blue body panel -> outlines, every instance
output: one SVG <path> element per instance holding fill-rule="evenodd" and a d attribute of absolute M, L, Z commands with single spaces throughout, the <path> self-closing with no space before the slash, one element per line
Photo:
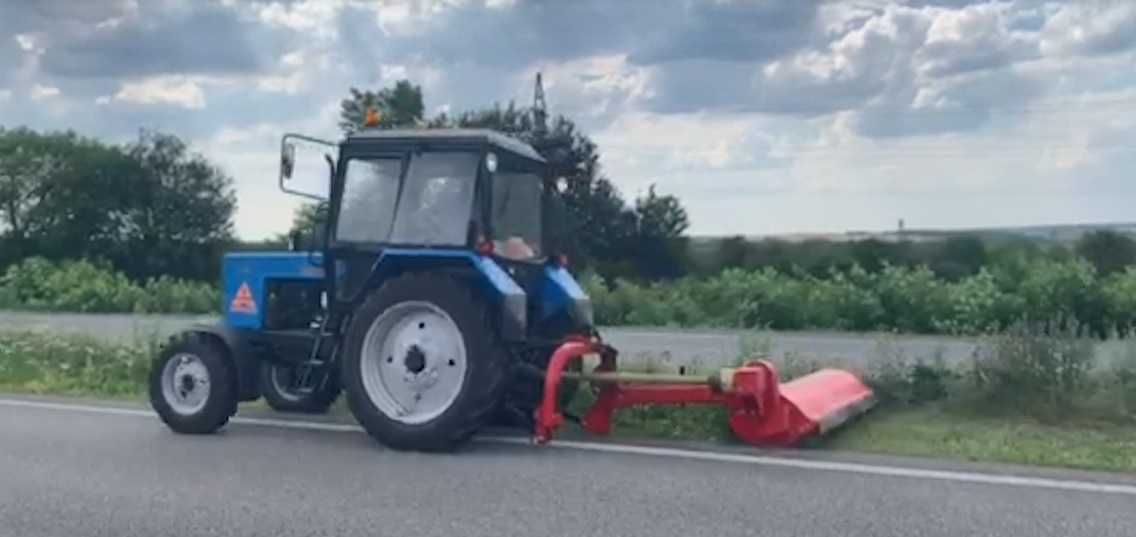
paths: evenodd
<path fill-rule="evenodd" d="M 587 299 L 585 293 L 568 271 L 562 267 L 546 266 L 544 273 L 543 286 L 541 294 L 543 299 L 540 309 L 542 319 L 546 319 L 573 305 L 575 301 Z"/>
<path fill-rule="evenodd" d="M 590 299 L 568 270 L 562 267 L 549 265 L 545 267 L 544 278 L 541 293 L 542 303 L 540 304 L 541 320 L 546 320 L 566 310 L 571 310 L 578 320 L 588 325 L 593 324 L 593 315 Z"/>
<path fill-rule="evenodd" d="M 296 280 L 315 281 L 324 279 L 324 269 L 317 265 L 321 259 L 321 255 L 304 252 L 249 252 L 225 254 L 223 262 L 223 308 L 226 324 L 234 328 L 259 329 L 264 325 L 267 280 Z M 242 292 L 242 287 L 247 287 L 247 294 Z"/>
<path fill-rule="evenodd" d="M 225 255 L 223 265 L 223 305 L 226 326 L 257 331 L 264 327 L 266 294 L 269 280 L 320 281 L 324 278 L 324 269 L 319 266 L 323 256 L 304 252 L 250 252 Z M 525 292 L 503 267 L 490 258 L 465 249 L 389 248 L 382 251 L 372 269 L 372 283 L 379 284 L 388 278 L 408 270 L 420 270 L 455 263 L 473 267 L 482 277 L 480 281 L 487 296 L 502 306 L 508 321 L 508 331 L 515 337 L 523 337 L 527 323 L 528 299 Z M 592 318 L 590 299 L 565 268 L 549 265 L 544 268 L 544 276 L 539 292 L 540 303 L 535 310 L 543 321 L 567 309 L 590 325 Z"/>

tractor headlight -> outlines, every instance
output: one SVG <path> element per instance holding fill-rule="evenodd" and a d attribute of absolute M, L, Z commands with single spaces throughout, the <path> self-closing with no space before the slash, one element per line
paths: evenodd
<path fill-rule="evenodd" d="M 485 164 L 487 169 L 491 173 L 495 173 L 497 169 L 498 160 L 496 154 L 491 152 L 486 155 Z"/>

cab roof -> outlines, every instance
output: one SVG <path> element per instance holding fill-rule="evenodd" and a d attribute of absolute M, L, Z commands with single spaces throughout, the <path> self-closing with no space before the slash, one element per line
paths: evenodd
<path fill-rule="evenodd" d="M 420 140 L 483 143 L 499 147 L 523 157 L 542 163 L 547 162 L 530 145 L 514 138 L 489 129 L 365 129 L 349 135 L 348 140 L 385 140 L 412 141 Z"/>

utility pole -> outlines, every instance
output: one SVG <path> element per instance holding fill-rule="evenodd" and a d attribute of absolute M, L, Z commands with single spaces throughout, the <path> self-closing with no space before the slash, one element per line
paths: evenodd
<path fill-rule="evenodd" d="M 542 73 L 536 72 L 532 110 L 532 117 L 534 125 L 534 131 L 538 137 L 543 137 L 547 132 L 547 113 L 545 97 L 542 81 Z"/>

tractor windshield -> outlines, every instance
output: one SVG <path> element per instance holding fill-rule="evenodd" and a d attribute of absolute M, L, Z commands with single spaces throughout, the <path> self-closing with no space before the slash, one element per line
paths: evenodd
<path fill-rule="evenodd" d="M 412 155 L 400 189 L 399 182 L 401 163 L 398 159 L 353 159 L 348 161 L 344 176 L 344 188 L 337 233 L 338 240 L 351 242 L 458 246 L 466 243 L 467 226 L 470 219 L 478 159 L 477 154 L 468 152 L 428 152 Z"/>
<path fill-rule="evenodd" d="M 519 260 L 532 259 L 541 256 L 541 213 L 542 191 L 541 179 L 532 173 L 512 173 L 505 171 L 494 175 L 493 183 L 492 224 L 494 239 L 494 250 L 507 258 Z"/>

